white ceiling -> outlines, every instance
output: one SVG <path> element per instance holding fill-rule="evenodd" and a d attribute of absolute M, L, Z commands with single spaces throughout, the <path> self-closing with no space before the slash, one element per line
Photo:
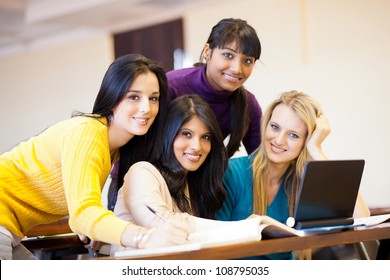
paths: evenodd
<path fill-rule="evenodd" d="M 181 16 L 186 10 L 202 5 L 206 5 L 213 0 L 0 0 L 0 57 L 5 55 L 44 44 L 45 42 L 78 36 L 84 36 L 92 33 L 105 31 L 114 33 L 137 28 L 177 18 Z"/>

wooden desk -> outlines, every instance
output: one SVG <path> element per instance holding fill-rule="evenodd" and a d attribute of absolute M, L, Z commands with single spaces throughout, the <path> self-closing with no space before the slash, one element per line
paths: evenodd
<path fill-rule="evenodd" d="M 68 218 L 63 218 L 65 219 L 59 219 L 61 220 L 48 224 L 42 224 L 35 227 L 29 230 L 26 234 L 27 237 L 42 236 L 52 235 L 68 233 L 72 233 L 68 223 Z"/>
<path fill-rule="evenodd" d="M 53 223 L 40 225 L 33 228 L 26 235 L 27 239 L 22 240 L 22 244 L 29 250 L 34 253 L 35 256 L 40 259 L 54 259 L 69 255 L 84 254 L 89 252 L 84 246 L 85 245 L 79 238 L 77 234 L 73 234 L 68 224 L 68 218 L 65 218 Z"/>
<path fill-rule="evenodd" d="M 134 259 L 157 260 L 177 260 L 182 259 L 187 260 L 204 259 L 208 260 L 215 259 L 235 259 L 259 255 L 264 255 L 274 253 L 332 246 L 342 244 L 350 244 L 367 241 L 377 240 L 381 240 L 381 246 L 378 253 L 378 259 L 389 259 L 390 255 L 390 223 L 385 223 L 372 227 L 359 227 L 352 230 L 313 236 L 283 238 L 263 240 L 258 242 L 253 242 L 235 245 L 223 246 L 192 251 L 150 256 L 129 258 L 131 257 L 103 258 L 98 259 Z"/>

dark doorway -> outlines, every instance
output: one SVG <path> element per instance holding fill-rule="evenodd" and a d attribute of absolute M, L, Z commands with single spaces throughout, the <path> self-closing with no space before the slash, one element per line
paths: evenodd
<path fill-rule="evenodd" d="M 114 34 L 114 40 L 115 56 L 116 58 L 127 53 L 139 53 L 160 63 L 166 71 L 173 70 L 174 68 L 174 50 L 179 49 L 184 50 L 183 35 L 183 23 L 182 19 L 175 20 L 148 27 L 123 33 Z"/>

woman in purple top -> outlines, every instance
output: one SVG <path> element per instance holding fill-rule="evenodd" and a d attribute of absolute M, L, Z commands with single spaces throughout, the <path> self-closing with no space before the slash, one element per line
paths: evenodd
<path fill-rule="evenodd" d="M 167 73 L 169 89 L 169 96 L 171 100 L 181 95 L 192 93 L 199 94 L 207 101 L 215 113 L 224 137 L 231 136 L 227 146 L 229 158 L 238 150 L 242 141 L 248 154 L 252 153 L 260 145 L 260 120 L 262 113 L 261 108 L 255 96 L 244 88 L 243 84 L 251 75 L 255 62 L 259 59 L 261 51 L 260 41 L 254 28 L 247 24 L 245 20 L 229 18 L 223 19 L 214 26 L 200 56 L 200 62 L 193 67 L 171 71 Z"/>

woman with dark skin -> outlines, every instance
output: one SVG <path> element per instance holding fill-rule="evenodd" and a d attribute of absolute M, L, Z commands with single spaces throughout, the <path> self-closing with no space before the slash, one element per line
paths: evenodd
<path fill-rule="evenodd" d="M 227 157 L 222 135 L 213 112 L 207 103 L 198 95 L 183 95 L 172 101 L 168 110 L 167 119 L 163 128 L 162 145 L 158 147 L 158 157 L 150 162 L 142 161 L 133 164 L 125 177 L 123 186 L 119 189 L 118 198 L 114 212 L 117 216 L 147 228 L 151 228 L 164 224 L 164 220 L 174 221 L 191 221 L 193 229 L 202 227 L 195 217 L 212 219 L 217 211 L 221 206 L 225 197 L 225 190 L 222 184 L 222 179 L 227 163 Z M 129 249 L 124 246 L 111 245 L 111 254 L 119 250 Z M 202 224 L 215 222 L 217 221 L 202 219 Z M 150 207 L 159 214 L 159 217 L 147 208 Z"/>
<path fill-rule="evenodd" d="M 192 93 L 198 94 L 206 100 L 215 113 L 224 137 L 231 136 L 227 145 L 228 156 L 231 157 L 239 148 L 242 141 L 248 154 L 252 153 L 260 143 L 260 120 L 262 112 L 259 104 L 255 96 L 244 88 L 244 84 L 251 75 L 256 61 L 260 58 L 261 50 L 260 41 L 254 28 L 244 20 L 231 18 L 221 20 L 213 27 L 201 53 L 200 60 L 194 67 L 174 70 L 167 73 L 169 88 L 169 96 L 171 100 L 181 95 Z"/>

